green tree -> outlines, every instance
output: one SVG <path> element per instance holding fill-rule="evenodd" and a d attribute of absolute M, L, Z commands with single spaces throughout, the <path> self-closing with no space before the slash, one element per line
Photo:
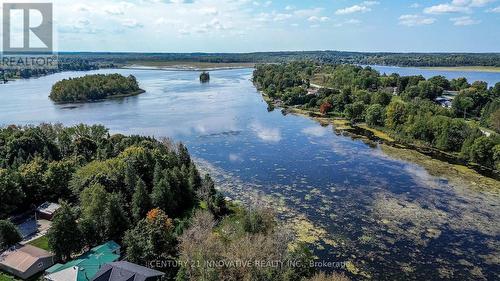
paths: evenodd
<path fill-rule="evenodd" d="M 73 210 L 67 202 L 61 202 L 61 206 L 55 214 L 52 223 L 52 225 L 47 234 L 48 238 L 49 247 L 54 251 L 55 255 L 65 260 L 69 259 L 72 253 L 78 252 L 81 248 L 81 244 L 82 236 L 77 223 L 77 218 Z"/>
<path fill-rule="evenodd" d="M 404 103 L 400 101 L 394 100 L 388 105 L 388 106 L 386 110 L 386 121 L 385 123 L 387 127 L 391 129 L 395 129 L 406 122 L 407 114 L 407 109 Z"/>
<path fill-rule="evenodd" d="M 470 85 L 467 81 L 467 79 L 462 77 L 463 78 L 452 79 L 450 82 L 450 88 L 455 91 L 459 91 L 467 88 L 471 86 Z"/>
<path fill-rule="evenodd" d="M 0 250 L 4 250 L 13 245 L 21 241 L 22 239 L 21 235 L 17 227 L 11 222 L 7 220 L 0 220 Z"/>
<path fill-rule="evenodd" d="M 473 98 L 465 96 L 459 95 L 453 100 L 452 106 L 457 113 L 457 116 L 463 115 L 464 120 L 466 117 L 467 119 L 468 111 L 470 115 L 470 110 L 473 108 L 474 104 Z"/>
<path fill-rule="evenodd" d="M 390 102 L 392 98 L 392 94 L 380 91 L 373 94 L 371 101 L 374 104 L 378 104 L 384 107 L 388 105 Z"/>
<path fill-rule="evenodd" d="M 44 174 L 46 170 L 47 166 L 47 162 L 43 158 L 39 157 L 35 157 L 30 163 L 24 164 L 19 168 L 20 172 L 20 176 L 22 183 L 23 190 L 26 195 L 26 200 L 31 204 L 37 205 L 43 202 L 48 197 L 49 191 L 47 186 L 44 180 Z"/>
<path fill-rule="evenodd" d="M 360 101 L 357 101 L 352 104 L 348 104 L 345 109 L 344 111 L 344 115 L 349 119 L 354 122 L 364 120 L 365 116 L 364 117 L 365 109 L 366 107 L 364 103 Z"/>
<path fill-rule="evenodd" d="M 106 234 L 105 238 L 108 240 L 121 241 L 123 234 L 128 228 L 129 224 L 129 220 L 125 211 L 123 208 L 124 203 L 122 198 L 120 194 L 114 193 L 109 196 L 107 201 L 106 209 L 103 215 L 103 219 L 106 229 L 105 234 Z"/>
<path fill-rule="evenodd" d="M 500 144 L 497 144 L 493 149 L 493 159 L 495 163 L 495 169 L 500 170 Z"/>
<path fill-rule="evenodd" d="M 62 198 L 67 200 L 72 195 L 70 190 L 69 185 L 72 175 L 76 169 L 76 165 L 74 161 L 70 160 L 66 160 L 62 161 L 54 161 L 48 164 L 47 169 L 44 174 L 43 177 L 44 182 L 47 184 L 49 190 L 47 196 L 52 200 L 57 200 Z"/>
<path fill-rule="evenodd" d="M 366 111 L 365 118 L 366 123 L 370 126 L 381 126 L 384 124 L 385 116 L 385 112 L 383 107 L 379 104 L 373 104 L 368 107 Z"/>
<path fill-rule="evenodd" d="M 165 258 L 175 253 L 175 249 L 174 245 L 175 241 L 173 233 L 174 227 L 171 219 L 160 209 L 152 209 L 144 219 L 140 220 L 134 228 L 128 230 L 125 234 L 123 242 L 126 247 L 126 254 L 127 260 L 136 263 L 141 263 L 148 260 L 157 259 L 161 257 Z"/>
<path fill-rule="evenodd" d="M 0 168 L 0 197 L 2 201 L 0 205 L 0 218 L 4 218 L 6 217 L 18 208 L 18 206 L 22 203 L 25 196 L 23 192 L 20 187 L 18 178 L 15 174 L 8 170 Z"/>
<path fill-rule="evenodd" d="M 500 108 L 494 112 L 490 115 L 490 127 L 498 133 L 500 133 Z"/>
<path fill-rule="evenodd" d="M 168 179 L 162 178 L 157 185 L 154 186 L 151 194 L 151 198 L 153 206 L 159 208 L 164 211 L 168 214 L 173 214 L 177 209 L 176 203 L 174 199 L 174 193 L 170 185 Z"/>
<path fill-rule="evenodd" d="M 450 81 L 445 77 L 441 75 L 437 76 L 435 76 L 428 79 L 428 81 L 435 85 L 436 86 L 446 90 L 450 89 L 451 85 L 450 86 Z"/>
<path fill-rule="evenodd" d="M 83 226 L 82 230 L 84 235 L 88 239 L 92 237 L 96 241 L 88 241 L 90 245 L 97 244 L 106 241 L 106 222 L 103 217 L 106 212 L 108 205 L 108 198 L 112 195 L 107 192 L 103 186 L 99 184 L 95 184 L 83 190 L 80 196 L 80 205 L 81 211 L 80 220 Z"/>
<path fill-rule="evenodd" d="M 144 218 L 148 212 L 152 207 L 151 200 L 146 188 L 145 182 L 140 179 L 138 179 L 136 184 L 136 188 L 134 193 L 132 197 L 132 215 L 135 221 L 138 221 Z"/>
<path fill-rule="evenodd" d="M 493 149 L 496 144 L 492 137 L 482 136 L 475 140 L 470 149 L 469 156 L 470 160 L 483 165 L 488 166 L 493 166 Z"/>

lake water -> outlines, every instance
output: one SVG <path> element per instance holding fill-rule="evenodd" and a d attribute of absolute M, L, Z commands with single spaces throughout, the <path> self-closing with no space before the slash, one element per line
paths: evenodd
<path fill-rule="evenodd" d="M 64 72 L 36 79 L 17 81 L 0 86 L 0 121 L 3 125 L 14 124 L 37 124 L 41 122 L 59 122 L 69 125 L 78 123 L 103 124 L 115 132 L 171 137 L 186 143 L 202 169 L 210 172 L 216 179 L 219 187 L 230 197 L 247 203 L 252 201 L 272 204 L 284 220 L 297 230 L 301 239 L 309 242 L 323 261 L 347 261 L 355 279 L 396 280 L 500 280 L 500 198 L 498 194 L 478 190 L 472 186 L 452 184 L 448 179 L 432 177 L 422 166 L 392 158 L 379 147 L 336 133 L 331 126 L 322 126 L 308 118 L 292 115 L 284 115 L 278 110 L 268 112 L 266 104 L 250 81 L 252 69 L 211 71 L 211 81 L 207 84 L 199 84 L 197 72 L 182 71 L 128 70 L 121 69 L 86 72 Z M 146 93 L 138 96 L 95 103 L 71 105 L 55 105 L 47 98 L 52 84 L 61 79 L 91 73 L 111 73 L 134 74 Z M 321 268 L 326 271 L 333 268 Z"/>
<path fill-rule="evenodd" d="M 423 68 L 409 67 L 383 66 L 375 65 L 371 67 L 382 73 L 389 75 L 393 73 L 397 73 L 401 75 L 401 76 L 420 75 L 424 76 L 427 79 L 434 76 L 440 75 L 444 76 L 449 79 L 454 79 L 463 77 L 467 78 L 468 82 L 472 84 L 473 82 L 478 81 L 482 81 L 487 82 L 489 87 L 493 86 L 498 82 L 500 82 L 500 72 L 473 71 L 448 71 L 428 69 Z"/>

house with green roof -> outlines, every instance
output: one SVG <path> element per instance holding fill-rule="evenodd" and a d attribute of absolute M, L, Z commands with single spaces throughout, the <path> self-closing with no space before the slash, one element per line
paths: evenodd
<path fill-rule="evenodd" d="M 64 264 L 56 264 L 46 270 L 45 280 L 54 281 L 88 281 L 92 279 L 104 264 L 119 260 L 120 256 L 120 247 L 115 241 L 111 241 L 95 247 L 90 250 L 76 259 Z"/>

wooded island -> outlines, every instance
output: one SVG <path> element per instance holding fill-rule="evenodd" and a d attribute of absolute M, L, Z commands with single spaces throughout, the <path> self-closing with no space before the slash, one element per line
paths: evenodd
<path fill-rule="evenodd" d="M 58 82 L 53 85 L 50 95 L 49 94 L 50 99 L 57 103 L 72 103 L 98 101 L 99 100 L 137 95 L 146 92 L 140 88 L 136 79 L 132 74 L 127 77 L 117 74 L 97 74 L 95 75 L 87 75 L 83 77 L 66 79 Z"/>

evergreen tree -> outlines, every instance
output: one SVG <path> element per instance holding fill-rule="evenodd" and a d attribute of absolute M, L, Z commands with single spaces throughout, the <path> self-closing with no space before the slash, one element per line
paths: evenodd
<path fill-rule="evenodd" d="M 181 143 L 178 146 L 178 153 L 180 164 L 185 166 L 188 167 L 191 162 L 191 160 L 187 147 Z"/>
<path fill-rule="evenodd" d="M 162 178 L 157 185 L 154 186 L 151 196 L 153 206 L 159 208 L 164 211 L 168 214 L 172 214 L 176 209 L 174 203 L 173 193 L 170 186 L 169 182 L 164 178 Z"/>
<path fill-rule="evenodd" d="M 147 191 L 144 181 L 138 179 L 136 184 L 136 188 L 134 193 L 132 197 L 132 215 L 135 221 L 138 221 L 144 218 L 147 213 L 151 208 L 151 199 Z"/>
<path fill-rule="evenodd" d="M 111 240 L 120 241 L 123 234 L 128 228 L 129 220 L 126 213 L 123 208 L 123 201 L 120 194 L 114 193 L 109 196 L 106 208 L 103 219 L 105 224 L 106 230 L 106 240 Z"/>

